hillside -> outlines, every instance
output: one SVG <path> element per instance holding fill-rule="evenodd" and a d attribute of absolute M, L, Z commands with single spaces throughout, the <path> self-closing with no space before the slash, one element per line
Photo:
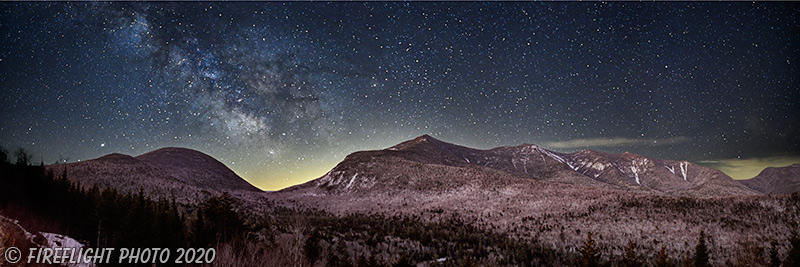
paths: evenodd
<path fill-rule="evenodd" d="M 754 190 L 767 194 L 783 194 L 796 192 L 800 192 L 800 164 L 795 164 L 785 167 L 769 167 L 765 169 L 758 175 L 750 179 L 744 180 L 739 180 L 740 183 Z"/>
<path fill-rule="evenodd" d="M 622 247 L 633 239 L 643 248 L 657 248 L 663 243 L 670 255 L 684 255 L 691 250 L 701 229 L 715 238 L 709 247 L 713 253 L 712 262 L 722 264 L 742 254 L 741 242 L 749 242 L 765 248 L 772 239 L 788 236 L 791 222 L 798 213 L 795 196 L 768 197 L 743 186 L 717 170 L 696 165 L 689 162 L 653 159 L 631 153 L 615 154 L 587 150 L 574 153 L 559 153 L 529 144 L 485 150 L 478 150 L 447 143 L 428 136 L 422 136 L 383 150 L 363 151 L 351 154 L 324 176 L 306 183 L 268 194 L 269 198 L 287 206 L 316 209 L 339 214 L 382 214 L 388 216 L 405 216 L 424 222 L 439 222 L 457 218 L 485 230 L 524 240 L 532 240 L 535 244 L 560 251 L 575 251 L 589 230 L 595 234 L 604 250 L 604 257 L 623 255 Z M 643 253 L 652 259 L 658 251 L 649 250 Z"/>
<path fill-rule="evenodd" d="M 588 185 L 608 189 L 639 191 L 667 195 L 714 196 L 739 195 L 753 195 L 758 193 L 738 183 L 720 171 L 684 161 L 680 162 L 648 158 L 634 153 L 614 154 L 588 150 L 568 154 L 555 152 L 531 144 L 482 150 L 474 149 L 443 142 L 427 135 L 424 135 L 383 150 L 357 152 L 350 155 L 323 177 L 286 190 L 315 187 L 336 193 L 364 191 L 402 191 L 407 189 L 445 192 L 469 179 L 482 179 L 496 175 L 507 176 L 511 179 L 524 178 L 533 180 L 576 185 Z"/>
<path fill-rule="evenodd" d="M 99 158 L 85 161 L 45 166 L 58 176 L 66 173 L 67 178 L 72 181 L 79 182 L 84 188 L 96 185 L 101 188 L 111 187 L 123 192 L 135 192 L 142 190 L 157 197 L 176 198 L 184 202 L 194 202 L 199 197 L 208 196 L 226 191 L 262 192 L 237 175 L 223 164 L 212 157 L 198 151 L 182 148 L 163 148 L 135 157 L 116 153 L 103 156 Z"/>

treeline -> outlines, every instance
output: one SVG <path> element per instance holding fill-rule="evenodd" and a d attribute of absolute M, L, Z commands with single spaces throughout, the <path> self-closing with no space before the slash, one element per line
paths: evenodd
<path fill-rule="evenodd" d="M 239 214 L 234 211 L 235 199 L 226 194 L 208 199 L 196 207 L 181 207 L 173 200 L 162 199 L 153 200 L 141 192 L 119 192 L 112 188 L 100 189 L 94 186 L 85 190 L 80 184 L 68 181 L 66 171 L 56 174 L 48 171 L 42 166 L 30 166 L 30 154 L 20 155 L 24 158 L 11 164 L 5 151 L 0 151 L 0 195 L 0 214 L 20 221 L 30 232 L 50 232 L 64 234 L 87 243 L 92 247 L 176 248 L 181 247 L 207 247 L 241 238 L 250 230 L 244 223 Z"/>
<path fill-rule="evenodd" d="M 636 267 L 650 266 L 659 267 L 675 266 L 694 267 L 703 267 L 710 266 L 710 254 L 706 240 L 708 236 L 701 230 L 694 251 L 689 253 L 682 257 L 677 257 L 674 261 L 666 252 L 666 247 L 662 245 L 656 258 L 648 262 L 636 249 L 636 243 L 631 240 L 625 248 L 621 259 L 605 262 L 601 261 L 601 253 L 595 242 L 592 232 L 587 232 L 587 237 L 583 242 L 580 248 L 579 255 L 572 260 L 571 266 L 588 267 L 611 266 Z M 794 230 L 789 239 L 790 246 L 787 253 L 787 257 L 781 259 L 777 245 L 773 241 L 770 248 L 764 249 L 753 246 L 748 246 L 746 253 L 742 253 L 735 261 L 729 261 L 724 264 L 728 266 L 771 266 L 775 267 L 784 266 L 800 266 L 800 238 Z"/>

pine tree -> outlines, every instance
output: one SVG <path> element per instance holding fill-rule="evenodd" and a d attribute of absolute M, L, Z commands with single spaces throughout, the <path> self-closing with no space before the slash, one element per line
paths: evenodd
<path fill-rule="evenodd" d="M 686 256 L 685 257 L 682 262 L 682 266 L 685 267 L 694 267 L 693 259 L 691 256 L 691 252 L 687 252 Z"/>
<path fill-rule="evenodd" d="M 787 255 L 785 266 L 800 266 L 800 238 L 798 235 L 797 231 L 793 229 L 790 236 L 789 241 L 790 246 L 788 250 L 788 257 Z"/>
<path fill-rule="evenodd" d="M 594 267 L 599 266 L 601 253 L 599 251 L 595 246 L 595 242 L 592 238 L 592 233 L 591 231 L 587 233 L 587 238 L 584 242 L 580 252 L 581 254 L 581 258 L 578 266 L 589 267 Z"/>
<path fill-rule="evenodd" d="M 394 267 L 410 267 L 415 266 L 408 257 L 404 254 L 393 264 L 391 265 Z"/>
<path fill-rule="evenodd" d="M 779 267 L 781 263 L 780 262 L 778 246 L 777 242 L 773 240 L 771 243 L 771 246 L 769 251 L 770 261 L 770 266 L 777 267 Z"/>
<path fill-rule="evenodd" d="M 643 266 L 643 264 L 640 258 L 636 255 L 635 248 L 636 245 L 634 241 L 630 240 L 628 244 L 624 249 L 625 254 L 622 260 L 622 266 L 633 267 L 638 267 Z"/>
<path fill-rule="evenodd" d="M 8 151 L 6 150 L 2 147 L 0 147 L 0 165 L 7 164 L 8 162 Z"/>
<path fill-rule="evenodd" d="M 304 252 L 305 250 L 306 257 L 309 261 L 313 266 L 320 257 L 321 253 L 321 248 L 318 242 L 323 238 L 317 229 L 313 229 L 312 232 L 306 240 L 303 246 Z"/>
<path fill-rule="evenodd" d="M 709 266 L 709 258 L 708 249 L 705 240 L 705 234 L 703 230 L 701 230 L 699 238 L 698 243 L 695 249 L 695 254 L 694 263 L 696 267 L 702 267 Z"/>
<path fill-rule="evenodd" d="M 658 267 L 666 267 L 670 266 L 667 253 L 666 254 L 666 249 L 665 245 L 662 244 L 661 248 L 658 254 L 655 262 L 655 266 Z"/>

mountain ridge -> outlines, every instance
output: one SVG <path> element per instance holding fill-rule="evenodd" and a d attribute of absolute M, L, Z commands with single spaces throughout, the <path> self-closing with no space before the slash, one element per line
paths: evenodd
<path fill-rule="evenodd" d="M 334 185 L 344 181 L 343 187 L 350 190 L 359 175 L 369 174 L 373 178 L 396 175 L 391 173 L 384 174 L 374 171 L 368 172 L 358 166 L 376 165 L 375 158 L 389 159 L 462 168 L 478 166 L 504 172 L 516 177 L 569 184 L 588 185 L 620 190 L 632 190 L 671 195 L 715 196 L 720 195 L 751 195 L 760 193 L 737 182 L 719 170 L 698 165 L 685 161 L 674 161 L 650 158 L 638 154 L 626 153 L 617 154 L 591 150 L 583 150 L 571 153 L 563 153 L 551 151 L 534 144 L 525 144 L 514 146 L 505 146 L 482 150 L 444 142 L 426 134 L 382 150 L 359 151 L 351 154 L 324 176 L 306 183 L 288 188 L 290 190 L 312 186 L 336 189 Z M 400 161 L 391 164 L 409 164 Z"/>
<path fill-rule="evenodd" d="M 744 180 L 738 180 L 738 182 L 752 189 L 765 194 L 782 194 L 796 192 L 800 192 L 800 164 L 796 163 L 785 167 L 768 167 L 763 170 L 756 176 L 752 178 Z"/>

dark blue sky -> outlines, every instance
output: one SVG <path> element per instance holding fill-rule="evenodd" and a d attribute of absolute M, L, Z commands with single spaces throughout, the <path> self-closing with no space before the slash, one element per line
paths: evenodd
<path fill-rule="evenodd" d="M 425 133 L 446 141 L 483 148 L 532 142 L 565 153 L 587 148 L 611 152 L 628 151 L 658 158 L 684 159 L 721 168 L 734 175 L 734 167 L 760 168 L 798 161 L 800 122 L 800 82 L 800 11 L 798 3 L 481 3 L 99 3 L 0 3 L 0 121 L 0 145 L 9 150 L 25 147 L 47 163 L 90 159 L 112 152 L 136 155 L 168 145 L 195 148 L 218 158 L 243 177 L 265 189 L 275 189 L 319 177 L 349 153 L 364 149 L 381 149 Z"/>

